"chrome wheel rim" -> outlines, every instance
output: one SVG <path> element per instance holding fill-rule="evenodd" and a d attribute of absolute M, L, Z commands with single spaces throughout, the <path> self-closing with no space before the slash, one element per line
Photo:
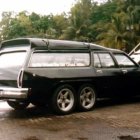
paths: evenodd
<path fill-rule="evenodd" d="M 80 102 L 81 106 L 85 109 L 90 109 L 94 106 L 95 102 L 95 98 L 96 98 L 94 90 L 90 87 L 86 87 L 82 89 L 80 95 Z"/>
<path fill-rule="evenodd" d="M 61 90 L 60 90 L 57 97 L 57 104 L 59 108 L 61 111 L 66 111 L 64 112 L 71 110 L 72 106 L 73 108 L 74 102 L 74 97 L 73 93 L 70 89 L 66 88 L 65 88 Z"/>

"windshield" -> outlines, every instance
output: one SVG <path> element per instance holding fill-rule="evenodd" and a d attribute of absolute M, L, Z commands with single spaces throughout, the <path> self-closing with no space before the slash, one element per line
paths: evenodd
<path fill-rule="evenodd" d="M 24 61 L 25 61 L 26 53 L 25 51 L 20 51 L 22 52 L 14 52 L 2 53 L 0 56 L 0 68 L 8 68 L 12 67 L 19 68 L 23 65 Z"/>

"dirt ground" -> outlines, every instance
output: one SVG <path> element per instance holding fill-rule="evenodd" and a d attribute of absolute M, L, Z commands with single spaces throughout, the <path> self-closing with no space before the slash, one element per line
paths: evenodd
<path fill-rule="evenodd" d="M 0 140 L 140 140 L 140 98 L 132 98 L 125 100 L 104 100 L 98 101 L 95 109 L 91 111 L 87 112 L 80 112 L 76 111 L 70 115 L 60 116 L 54 115 L 51 111 L 51 109 L 43 108 L 37 108 L 31 105 L 28 109 L 21 111 L 16 111 L 11 108 L 4 102 L 0 102 Z"/>

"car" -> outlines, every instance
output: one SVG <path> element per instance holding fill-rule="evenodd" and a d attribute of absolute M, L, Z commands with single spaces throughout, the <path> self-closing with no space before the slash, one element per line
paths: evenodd
<path fill-rule="evenodd" d="M 49 106 L 55 113 L 63 115 L 71 113 L 77 108 L 83 111 L 88 111 L 94 108 L 96 103 L 97 99 L 102 98 L 107 98 L 118 97 L 127 98 L 131 96 L 139 95 L 140 71 L 139 65 L 124 52 L 116 49 L 112 49 L 95 44 L 82 42 L 63 40 L 44 39 L 38 38 L 18 38 L 16 39 L 8 40 L 1 42 L 0 53 L 0 100 L 6 100 L 9 105 L 13 108 L 19 110 L 24 109 L 31 103 L 37 106 Z"/>
<path fill-rule="evenodd" d="M 139 50 L 135 52 L 130 56 L 136 63 L 140 64 L 140 50 Z"/>
<path fill-rule="evenodd" d="M 129 54 L 129 55 L 136 63 L 140 64 L 140 42 L 137 46 L 136 44 L 136 48 L 135 46 L 134 48 Z"/>

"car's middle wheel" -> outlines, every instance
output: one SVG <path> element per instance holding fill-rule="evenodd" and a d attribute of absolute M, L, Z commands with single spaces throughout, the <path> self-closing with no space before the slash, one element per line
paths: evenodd
<path fill-rule="evenodd" d="M 91 110 L 95 105 L 96 101 L 96 93 L 94 89 L 91 85 L 84 85 L 79 89 L 78 96 L 78 104 L 77 102 L 78 106 L 78 107 L 80 110 L 87 111 Z"/>
<path fill-rule="evenodd" d="M 55 91 L 52 98 L 52 105 L 53 109 L 57 114 L 61 114 L 63 115 L 71 113 L 74 110 L 75 106 L 75 92 L 73 88 L 69 85 L 61 85 L 63 86 L 59 86 Z"/>

